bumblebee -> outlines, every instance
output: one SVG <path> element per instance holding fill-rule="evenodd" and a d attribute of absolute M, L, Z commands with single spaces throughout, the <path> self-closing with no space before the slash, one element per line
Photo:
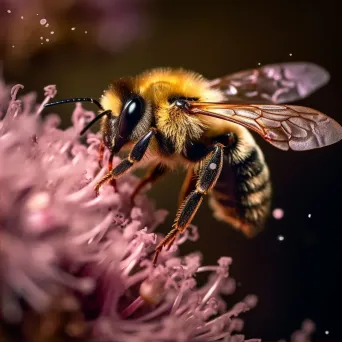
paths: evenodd
<path fill-rule="evenodd" d="M 101 131 L 103 135 L 102 154 L 105 145 L 111 152 L 108 172 L 96 187 L 96 193 L 104 183 L 114 181 L 130 170 L 138 163 L 148 160 L 150 169 L 132 194 L 132 200 L 146 184 L 153 183 L 168 171 L 181 164 L 188 171 L 179 196 L 180 205 L 172 229 L 156 247 L 153 261 L 155 265 L 159 253 L 164 247 L 169 248 L 178 236 L 185 231 L 195 215 L 206 195 L 216 218 L 243 232 L 248 237 L 252 237 L 262 230 L 270 211 L 272 190 L 269 171 L 262 152 L 249 130 L 255 131 L 271 144 L 282 150 L 308 150 L 333 144 L 342 139 L 342 127 L 335 121 L 319 111 L 305 107 L 282 104 L 304 98 L 328 82 L 329 74 L 322 68 L 314 64 L 298 62 L 269 65 L 244 71 L 210 81 L 197 73 L 181 69 L 154 69 L 133 77 L 122 78 L 114 81 L 104 93 L 99 101 L 89 98 L 74 98 L 47 104 L 46 107 L 69 102 L 94 102 L 101 111 L 80 133 L 86 132 L 96 121 L 101 120 Z M 112 157 L 120 151 L 129 150 L 128 157 L 113 169 L 111 163 Z"/>

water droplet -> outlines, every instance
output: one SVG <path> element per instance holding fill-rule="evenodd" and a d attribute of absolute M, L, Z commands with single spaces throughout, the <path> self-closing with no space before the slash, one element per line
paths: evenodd
<path fill-rule="evenodd" d="M 8 12 L 10 15 L 11 11 L 12 10 L 7 10 L 7 14 Z"/>
<path fill-rule="evenodd" d="M 277 208 L 273 210 L 273 214 L 272 212 L 274 218 L 280 220 L 278 219 L 282 219 L 284 215 L 284 213 L 283 209 L 279 208 Z"/>
<path fill-rule="evenodd" d="M 217 164 L 215 163 L 211 163 L 209 166 L 209 167 L 211 170 L 215 170 L 217 168 Z"/>
<path fill-rule="evenodd" d="M 47 20 L 45 19 L 41 19 L 40 22 L 41 25 L 45 25 L 47 22 Z"/>
<path fill-rule="evenodd" d="M 311 218 L 311 213 L 309 213 L 308 216 L 308 218 Z"/>
<path fill-rule="evenodd" d="M 280 235 L 276 238 L 278 238 L 278 241 L 283 241 L 284 240 L 284 236 L 282 235 Z"/>
<path fill-rule="evenodd" d="M 75 30 L 75 27 L 72 27 L 71 30 Z"/>
<path fill-rule="evenodd" d="M 54 33 L 54 31 L 51 31 L 50 34 L 53 35 Z"/>

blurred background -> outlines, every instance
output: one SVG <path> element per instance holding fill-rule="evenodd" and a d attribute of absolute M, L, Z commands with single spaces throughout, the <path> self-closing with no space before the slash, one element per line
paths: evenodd
<path fill-rule="evenodd" d="M 148 68 L 164 66 L 189 68 L 212 78 L 265 64 L 289 61 L 310 61 L 326 68 L 332 75 L 330 84 L 298 104 L 316 108 L 342 123 L 342 102 L 340 98 L 342 86 L 340 43 L 334 37 L 340 29 L 337 7 L 330 1 L 316 2 L 193 0 L 61 0 L 55 1 L 33 0 L 0 0 L 0 58 L 6 82 L 24 84 L 26 91 L 39 91 L 38 99 L 42 101 L 43 87 L 49 84 L 57 84 L 57 99 L 82 96 L 99 97 L 111 80 L 123 76 L 134 75 Z M 298 328 L 303 319 L 310 318 L 318 325 L 315 340 L 342 340 L 340 291 L 341 267 L 341 170 L 342 143 L 327 148 L 301 153 L 280 151 L 256 137 L 264 152 L 272 173 L 274 192 L 273 208 L 282 208 L 285 216 L 280 220 L 270 218 L 265 231 L 253 240 L 248 240 L 225 225 L 216 221 L 205 202 L 194 220 L 200 231 L 200 240 L 182 247 L 183 252 L 199 250 L 203 253 L 205 264 L 215 263 L 221 255 L 233 256 L 232 274 L 240 286 L 228 304 L 232 304 L 249 292 L 256 294 L 260 299 L 258 307 L 245 315 L 246 323 L 244 331 L 248 337 L 260 337 L 267 341 L 288 338 L 292 331 Z M 165 232 L 170 228 L 177 208 L 177 196 L 185 173 L 181 171 L 168 176 L 150 191 L 158 206 L 170 210 L 167 222 L 159 230 Z M 63 118 L 63 125 L 68 125 L 73 104 L 54 108 Z M 95 111 L 93 106 L 84 105 Z"/>

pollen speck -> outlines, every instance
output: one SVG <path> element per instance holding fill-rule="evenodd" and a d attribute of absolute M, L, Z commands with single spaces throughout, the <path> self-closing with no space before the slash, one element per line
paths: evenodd
<path fill-rule="evenodd" d="M 273 216 L 275 219 L 279 219 L 278 220 L 283 218 L 284 214 L 284 213 L 283 209 L 279 208 L 277 208 L 273 210 Z"/>
<path fill-rule="evenodd" d="M 41 19 L 40 22 L 41 25 L 45 25 L 47 22 L 47 20 L 45 19 Z"/>

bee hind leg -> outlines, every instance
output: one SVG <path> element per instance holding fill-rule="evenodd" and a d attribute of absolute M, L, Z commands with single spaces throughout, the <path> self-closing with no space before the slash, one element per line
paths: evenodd
<path fill-rule="evenodd" d="M 202 202 L 205 195 L 214 187 L 221 172 L 223 164 L 223 154 L 224 146 L 221 144 L 216 144 L 208 154 L 201 166 L 195 190 L 190 193 L 183 202 L 178 211 L 173 228 L 161 242 L 156 247 L 154 256 L 152 261 L 155 266 L 159 255 L 163 247 L 170 248 L 177 236 L 185 231 L 191 222 Z"/>
<path fill-rule="evenodd" d="M 114 169 L 112 169 L 111 162 L 113 155 L 111 155 L 109 165 L 110 171 L 99 181 L 95 187 L 95 191 L 98 196 L 100 187 L 106 183 L 110 181 L 118 179 L 132 168 L 136 162 L 139 162 L 143 157 L 146 151 L 153 136 L 158 132 L 153 128 L 141 138 L 138 141 L 134 146 L 130 152 L 128 157 L 120 162 Z"/>

